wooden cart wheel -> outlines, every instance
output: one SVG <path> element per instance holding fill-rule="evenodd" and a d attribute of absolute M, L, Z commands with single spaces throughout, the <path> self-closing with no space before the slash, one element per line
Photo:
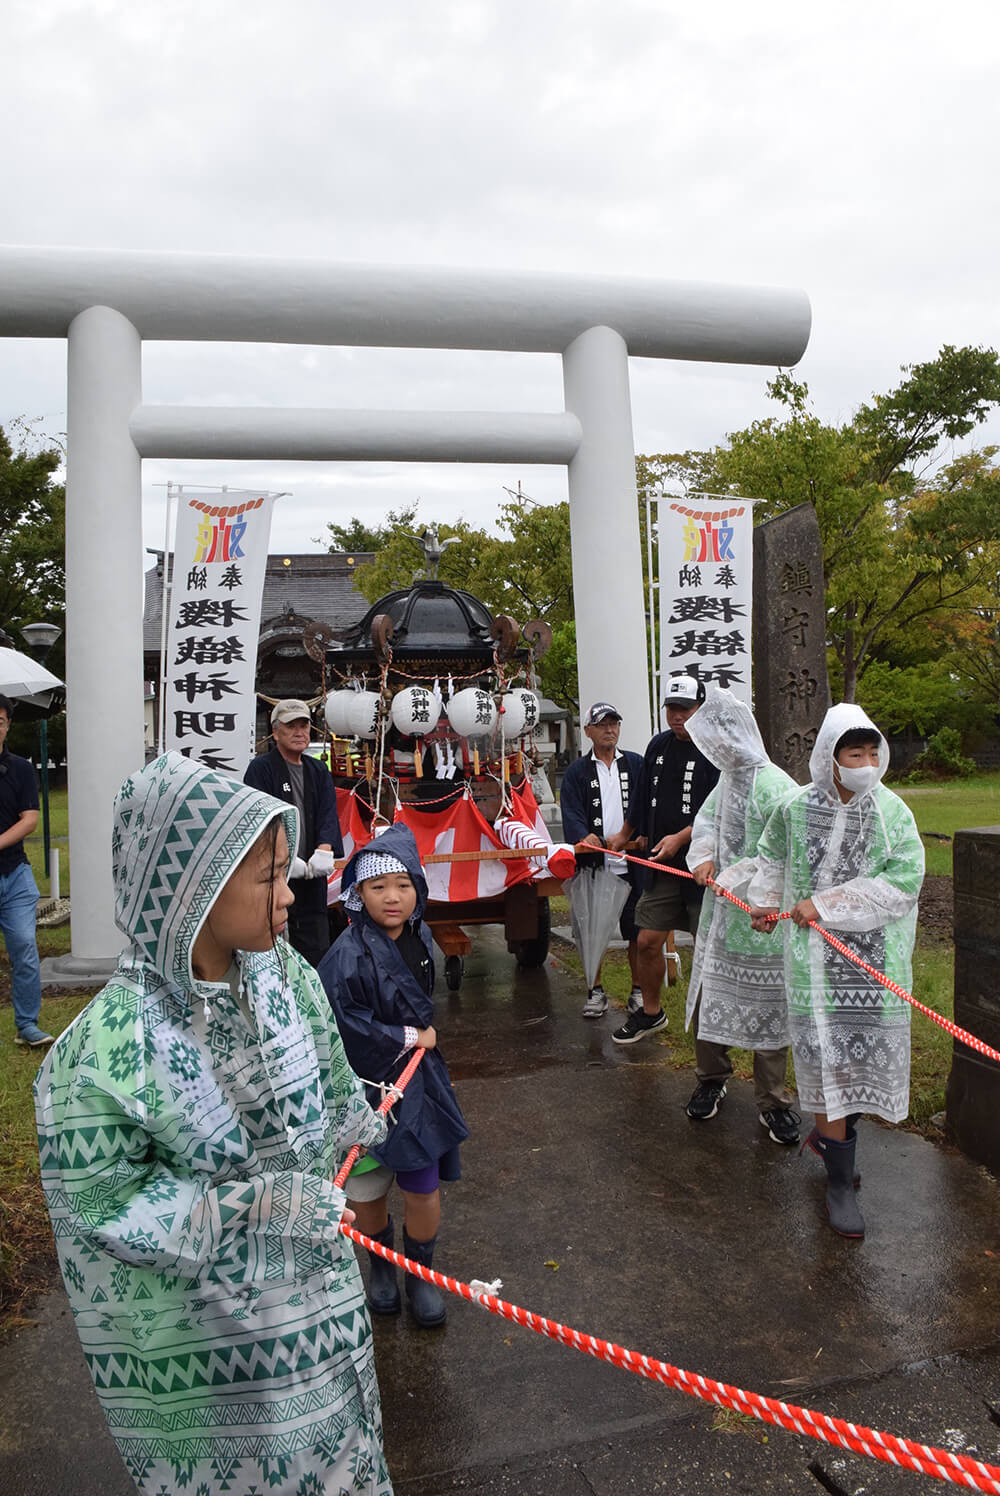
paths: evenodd
<path fill-rule="evenodd" d="M 464 962 L 461 956 L 453 955 L 446 957 L 444 967 L 445 979 L 448 990 L 457 992 L 461 987 L 464 971 Z"/>

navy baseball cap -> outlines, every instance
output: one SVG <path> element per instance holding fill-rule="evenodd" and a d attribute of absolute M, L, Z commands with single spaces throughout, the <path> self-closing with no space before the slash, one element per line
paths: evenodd
<path fill-rule="evenodd" d="M 589 726 L 595 725 L 610 718 L 621 721 L 621 715 L 613 705 L 607 702 L 598 702 L 591 706 L 587 714 L 584 725 Z"/>

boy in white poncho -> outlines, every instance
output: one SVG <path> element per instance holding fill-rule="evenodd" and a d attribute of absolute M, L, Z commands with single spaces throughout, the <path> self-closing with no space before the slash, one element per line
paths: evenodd
<path fill-rule="evenodd" d="M 773 1142 L 790 1146 L 798 1141 L 798 1118 L 785 1085 L 789 1038 L 782 952 L 769 933 L 754 931 L 747 912 L 706 888 L 688 990 L 686 1019 L 695 1025 L 697 1087 L 687 1106 L 687 1115 L 698 1122 L 716 1116 L 733 1069 L 728 1052 L 730 1045 L 753 1051 L 755 1092 L 760 1122 Z M 792 778 L 769 760 L 751 709 L 728 690 L 710 687 L 704 703 L 687 724 L 688 733 L 700 752 L 721 771 L 721 778 L 696 815 L 686 861 L 697 883 L 704 886 L 711 877 L 718 886 L 742 896 L 756 866 L 754 860 L 763 830 L 772 813 L 799 788 Z"/>
<path fill-rule="evenodd" d="M 831 708 L 822 723 L 810 761 L 811 782 L 772 816 L 761 840 L 757 871 L 748 890 L 756 928 L 765 929 L 778 908 L 792 913 L 783 923 L 786 988 L 796 1078 L 801 1102 L 816 1112 L 816 1124 L 807 1142 L 822 1157 L 828 1172 L 827 1206 L 832 1227 L 844 1236 L 862 1238 L 865 1227 L 853 1190 L 858 1117 L 866 1112 L 896 1123 L 907 1116 L 909 1100 L 909 1007 L 808 927 L 811 920 L 822 924 L 870 966 L 909 990 L 918 898 L 924 871 L 924 850 L 910 810 L 880 782 L 890 762 L 886 740 L 860 708 L 847 702 Z"/>

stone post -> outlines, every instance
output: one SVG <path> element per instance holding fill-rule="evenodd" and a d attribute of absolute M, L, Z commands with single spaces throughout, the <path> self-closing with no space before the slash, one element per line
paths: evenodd
<path fill-rule="evenodd" d="M 954 1022 L 994 1048 L 1000 1049 L 1000 826 L 960 830 L 955 834 L 953 857 L 955 958 Z M 1000 1176 L 1000 1065 L 955 1041 L 946 1097 L 948 1131 L 961 1150 Z"/>
<path fill-rule="evenodd" d="M 755 716 L 771 759 L 801 784 L 809 780 L 809 758 L 820 725 L 830 703 L 826 662 L 824 586 L 821 541 L 813 504 L 802 504 L 757 527 L 754 532 L 753 618 L 753 671 Z"/>

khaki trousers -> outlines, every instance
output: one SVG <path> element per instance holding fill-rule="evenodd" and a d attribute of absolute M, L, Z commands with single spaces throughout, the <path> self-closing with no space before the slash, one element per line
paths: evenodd
<path fill-rule="evenodd" d="M 761 1112 L 773 1109 L 789 1109 L 793 1100 L 785 1085 L 788 1050 L 787 1045 L 779 1050 L 753 1051 L 753 1068 L 756 1104 Z M 731 1078 L 733 1071 L 728 1046 L 695 1038 L 696 1073 L 699 1081 L 726 1082 Z M 696 1035 L 700 1014 L 700 999 L 692 1020 Z"/>

